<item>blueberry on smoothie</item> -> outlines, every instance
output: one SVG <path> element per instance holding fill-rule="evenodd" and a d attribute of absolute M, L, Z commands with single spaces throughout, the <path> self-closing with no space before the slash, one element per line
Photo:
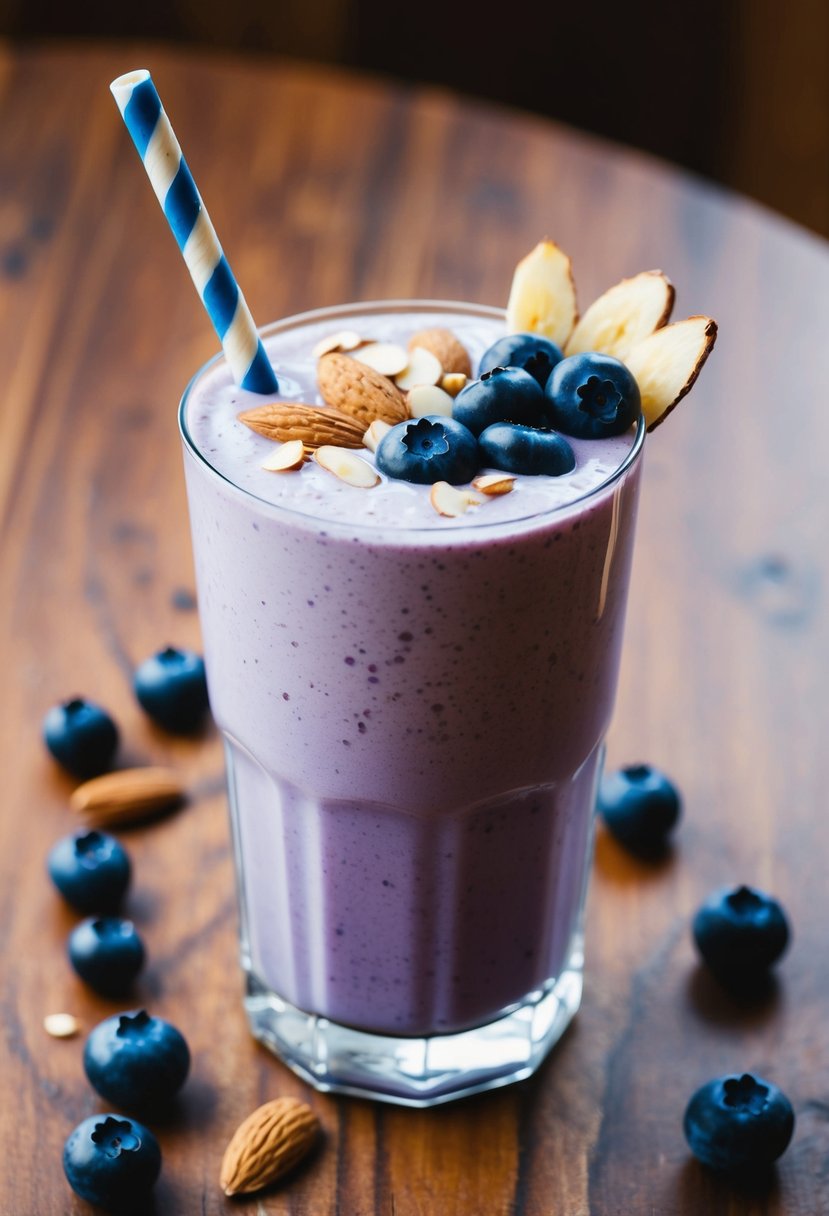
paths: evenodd
<path fill-rule="evenodd" d="M 432 484 L 442 480 L 454 485 L 468 483 L 478 471 L 480 461 L 477 440 L 467 427 L 454 419 L 436 415 L 428 415 L 419 419 L 399 423 L 384 435 L 377 449 L 376 458 L 377 467 L 388 476 L 418 484 Z"/>
<path fill-rule="evenodd" d="M 118 1014 L 101 1022 L 90 1032 L 84 1050 L 84 1068 L 89 1082 L 103 1097 L 121 1107 L 150 1111 L 160 1111 L 173 1097 L 183 1085 L 189 1071 L 190 1055 L 186 1041 L 178 1029 L 168 1022 L 150 1015 L 144 1009 L 133 1012 Z"/>
<path fill-rule="evenodd" d="M 737 988 L 754 984 L 763 978 L 786 950 L 790 936 L 789 924 L 783 908 L 772 896 L 749 886 L 743 885 L 713 892 L 694 916 L 692 929 L 694 940 L 701 957 L 721 982 L 730 987 Z"/>
<path fill-rule="evenodd" d="M 162 728 L 172 733 L 183 734 L 190 733 L 199 727 L 209 707 L 204 661 L 200 655 L 192 651 L 168 646 L 139 665 L 134 674 L 134 690 L 141 707 Z"/>
<path fill-rule="evenodd" d="M 545 390 L 552 418 L 551 426 L 570 436 L 587 439 L 610 437 L 622 434 L 632 425 L 641 412 L 640 390 L 634 376 L 622 362 L 611 356 L 598 353 L 586 353 L 568 356 L 554 367 Z"/>
<path fill-rule="evenodd" d="M 117 909 L 130 884 L 131 867 L 128 855 L 119 842 L 109 834 L 96 830 L 71 833 L 57 842 L 48 855 L 47 866 L 50 877 L 63 898 L 80 912 L 88 914 L 113 912 Z"/>
<path fill-rule="evenodd" d="M 71 964 L 80 978 L 96 991 L 104 995 L 118 995 L 127 991 L 143 966 L 145 953 L 142 941 L 131 921 L 117 917 L 89 917 L 78 924 L 69 935 L 68 952 Z"/>
<path fill-rule="evenodd" d="M 83 1199 L 108 1211 L 129 1212 L 148 1211 L 149 1193 L 158 1178 L 161 1167 L 161 1151 L 153 1133 L 136 1120 L 110 1114 L 99 1114 L 86 1119 L 75 1128 L 66 1141 L 63 1154 L 63 1167 L 69 1186 Z"/>
<path fill-rule="evenodd" d="M 505 336 L 489 347 L 482 357 L 479 366 L 479 377 L 497 367 L 516 367 L 526 371 L 544 388 L 554 367 L 563 359 L 563 352 L 554 342 L 538 334 L 526 333 L 518 333 Z"/>
<path fill-rule="evenodd" d="M 785 1094 L 772 1084 L 748 1073 L 714 1079 L 703 1086 L 692 1096 L 684 1115 L 684 1132 L 691 1151 L 705 1165 L 722 1172 L 741 1176 L 764 1175 L 787 1148 L 793 1133 L 795 1119 L 792 1106 Z"/>
<path fill-rule="evenodd" d="M 529 372 L 513 366 L 503 367 L 497 366 L 481 375 L 480 379 L 469 384 L 454 398 L 453 417 L 477 436 L 493 423 L 506 421 L 533 426 L 549 425 L 550 413 L 542 388 Z"/>
<path fill-rule="evenodd" d="M 479 446 L 483 465 L 515 474 L 559 476 L 573 471 L 576 461 L 572 448 L 565 438 L 556 432 L 508 422 L 499 422 L 488 426 L 479 437 Z"/>
<path fill-rule="evenodd" d="M 84 780 L 100 775 L 109 769 L 117 749 L 119 739 L 117 727 L 109 714 L 100 706 L 78 696 L 54 706 L 45 715 L 42 728 L 44 741 L 53 758 L 74 776 Z"/>
<path fill-rule="evenodd" d="M 608 830 L 620 843 L 634 852 L 645 853 L 656 853 L 662 850 L 679 819 L 681 811 L 681 799 L 675 786 L 665 774 L 651 765 L 636 764 L 603 775 L 599 788 L 597 806 Z"/>

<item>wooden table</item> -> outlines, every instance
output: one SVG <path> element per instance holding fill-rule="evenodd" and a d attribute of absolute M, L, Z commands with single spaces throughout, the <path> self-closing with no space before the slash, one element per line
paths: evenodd
<path fill-rule="evenodd" d="M 316 68 L 189 57 L 155 49 L 5 50 L 0 61 L 0 365 L 4 384 L 0 454 L 3 798 L 0 810 L 0 1074 L 2 1078 L 0 1208 L 4 1216 L 53 1216 L 89 1211 L 66 1187 L 59 1162 L 63 1140 L 75 1122 L 102 1108 L 81 1073 L 82 1042 L 47 1038 L 43 1015 L 68 1009 L 88 1028 L 120 1006 L 89 994 L 69 970 L 63 944 L 74 920 L 44 876 L 44 853 L 70 827 L 69 782 L 49 763 L 38 737 L 41 717 L 50 703 L 79 691 L 110 706 L 124 731 L 123 762 L 171 762 L 193 793 L 181 814 L 125 836 L 136 867 L 129 907 L 151 956 L 136 998 L 183 1028 L 195 1057 L 178 1118 L 159 1130 L 165 1161 L 154 1210 L 160 1216 L 232 1212 L 414 1216 L 734 1216 L 820 1213 L 829 1206 L 829 974 L 826 967 L 829 619 L 826 615 L 829 253 L 823 244 L 753 206 L 642 157 L 521 115 Z M 514 263 L 545 232 L 573 253 L 582 303 L 622 275 L 660 264 L 678 284 L 677 316 L 709 311 L 721 322 L 720 342 L 695 394 L 650 442 L 623 671 L 609 761 L 650 760 L 671 772 L 686 796 L 676 853 L 659 867 L 636 862 L 600 834 L 589 906 L 587 991 L 576 1023 L 534 1081 L 429 1113 L 316 1096 L 249 1038 L 241 1007 L 232 873 L 218 738 L 178 742 L 149 727 L 129 691 L 133 664 L 165 643 L 200 644 L 174 408 L 184 383 L 216 345 L 106 87 L 114 75 L 143 63 L 152 68 L 233 264 L 259 320 L 343 299 L 419 295 L 502 302 Z M 738 1193 L 690 1160 L 680 1128 L 686 1097 L 712 1075 L 752 1068 L 785 1088 L 797 1109 L 797 1132 L 769 1193 Z M 741 880 L 773 890 L 790 912 L 796 936 L 774 992 L 761 1006 L 738 1007 L 697 967 L 688 931 L 691 913 L 711 888 Z M 260 1102 L 283 1093 L 309 1098 L 326 1128 L 322 1151 L 285 1187 L 244 1203 L 225 1202 L 216 1182 L 222 1150 L 235 1125 Z"/>

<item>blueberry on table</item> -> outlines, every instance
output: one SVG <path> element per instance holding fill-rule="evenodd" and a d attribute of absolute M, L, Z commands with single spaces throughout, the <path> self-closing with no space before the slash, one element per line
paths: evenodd
<path fill-rule="evenodd" d="M 384 435 L 376 451 L 377 468 L 388 476 L 418 484 L 433 484 L 442 480 L 456 486 L 469 482 L 478 471 L 480 463 L 477 440 L 467 427 L 454 419 L 436 415 L 427 415 L 418 419 L 399 423 Z"/>
<path fill-rule="evenodd" d="M 706 900 L 694 917 L 692 931 L 697 948 L 704 961 L 722 983 L 734 988 L 760 981 L 786 950 L 790 935 L 788 920 L 780 903 L 768 894 L 745 885 L 716 891 Z"/>
<path fill-rule="evenodd" d="M 518 333 L 505 336 L 489 347 L 482 357 L 479 366 L 479 376 L 498 367 L 516 367 L 526 371 L 544 388 L 554 367 L 563 359 L 563 352 L 554 342 L 538 334 L 526 333 Z"/>
<path fill-rule="evenodd" d="M 162 728 L 172 733 L 185 734 L 198 729 L 209 707 L 204 661 L 200 655 L 190 650 L 167 647 L 143 662 L 134 672 L 134 692 L 142 708 Z"/>
<path fill-rule="evenodd" d="M 98 1024 L 89 1034 L 84 1051 L 84 1066 L 89 1083 L 105 1098 L 123 1108 L 153 1111 L 162 1109 L 183 1085 L 189 1071 L 190 1055 L 186 1041 L 178 1029 L 164 1020 L 151 1016 L 144 1009 L 112 1016 Z"/>
<path fill-rule="evenodd" d="M 81 979 L 100 994 L 114 996 L 126 993 L 143 966 L 145 955 L 143 944 L 132 922 L 118 917 L 89 917 L 78 924 L 69 935 L 68 952 L 72 966 Z"/>
<path fill-rule="evenodd" d="M 48 855 L 47 866 L 52 881 L 65 900 L 79 911 L 88 914 L 113 912 L 118 908 L 129 886 L 131 874 L 131 865 L 126 851 L 114 837 L 97 829 L 70 834 L 57 842 Z"/>
<path fill-rule="evenodd" d="M 42 728 L 44 741 L 53 758 L 73 775 L 82 780 L 101 775 L 109 769 L 117 749 L 119 738 L 117 727 L 109 714 L 101 707 L 81 697 L 74 697 L 50 708 L 45 716 Z"/>
<path fill-rule="evenodd" d="M 149 1193 L 159 1175 L 161 1167 L 161 1151 L 153 1133 L 136 1120 L 109 1114 L 99 1114 L 86 1119 L 75 1128 L 66 1141 L 63 1154 L 63 1167 L 69 1185 L 84 1200 L 110 1211 L 147 1211 Z"/>
<path fill-rule="evenodd" d="M 564 437 L 556 432 L 508 422 L 499 422 L 488 426 L 478 439 L 482 462 L 485 466 L 516 474 L 558 476 L 571 472 L 575 466 L 575 456 L 570 445 Z"/>
<path fill-rule="evenodd" d="M 507 421 L 532 426 L 549 426 L 550 411 L 542 389 L 537 380 L 528 372 L 512 366 L 500 367 L 496 366 L 462 389 L 455 399 L 452 416 L 477 436 L 493 423 Z"/>
<path fill-rule="evenodd" d="M 704 1164 L 716 1170 L 742 1176 L 766 1173 L 788 1146 L 794 1130 L 794 1112 L 788 1099 L 775 1085 L 746 1073 L 714 1079 L 702 1087 L 691 1098 L 684 1116 L 684 1132 L 692 1153 Z"/>
<path fill-rule="evenodd" d="M 681 811 L 681 800 L 677 789 L 664 773 L 650 765 L 637 764 L 604 774 L 599 785 L 597 807 L 609 831 L 621 844 L 637 853 L 657 853 L 665 847 L 669 835 L 678 822 Z"/>
<path fill-rule="evenodd" d="M 545 389 L 551 417 L 551 426 L 570 436 L 587 439 L 608 437 L 623 434 L 641 414 L 640 390 L 634 376 L 622 362 L 612 356 L 596 353 L 584 353 L 567 357 L 554 367 Z"/>

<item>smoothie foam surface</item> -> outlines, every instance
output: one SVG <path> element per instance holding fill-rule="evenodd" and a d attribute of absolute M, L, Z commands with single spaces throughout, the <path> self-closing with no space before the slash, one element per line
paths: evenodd
<path fill-rule="evenodd" d="M 569 440 L 576 456 L 576 469 L 561 477 L 517 475 L 512 492 L 496 497 L 479 496 L 482 501 L 459 518 L 439 516 L 429 501 L 429 487 L 382 476 L 380 484 L 367 490 L 348 485 L 311 460 L 295 472 L 273 473 L 260 467 L 275 451 L 275 444 L 237 421 L 239 413 L 263 404 L 263 398 L 237 387 L 224 360 L 217 360 L 195 383 L 188 397 L 186 425 L 194 445 L 207 463 L 232 484 L 266 503 L 323 521 L 398 532 L 428 530 L 440 534 L 525 521 L 576 503 L 612 477 L 633 446 L 633 432 L 599 440 Z M 370 339 L 406 344 L 411 336 L 427 326 L 451 329 L 468 351 L 475 369 L 484 351 L 506 332 L 503 316 L 493 309 L 490 316 L 438 304 L 402 311 L 398 305 L 381 303 L 364 307 L 348 316 L 348 325 Z M 313 346 L 344 324 L 312 313 L 306 319 L 298 318 L 265 338 L 265 347 L 279 377 L 279 400 L 320 404 Z M 368 449 L 355 453 L 368 462 L 375 462 Z"/>

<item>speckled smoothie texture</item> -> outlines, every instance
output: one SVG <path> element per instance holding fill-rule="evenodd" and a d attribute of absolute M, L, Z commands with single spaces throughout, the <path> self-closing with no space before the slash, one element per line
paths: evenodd
<path fill-rule="evenodd" d="M 616 689 L 641 460 L 599 489 L 631 450 L 632 436 L 576 446 L 578 466 L 568 478 L 519 478 L 515 491 L 457 519 L 442 520 L 428 504 L 429 488 L 389 484 L 358 491 L 314 467 L 312 484 L 300 489 L 305 473 L 267 474 L 258 467 L 273 446 L 237 423 L 236 413 L 262 401 L 233 388 L 221 363 L 194 385 L 186 405 L 185 465 L 211 703 L 228 745 L 242 883 L 241 902 L 251 970 L 260 983 L 300 1008 L 355 1027 L 396 1035 L 429 1035 L 480 1025 L 555 980 L 567 962 L 579 916 L 598 760 Z M 266 344 L 287 397 L 315 402 L 311 347 L 321 334 L 345 327 L 405 343 L 416 329 L 447 323 L 477 358 L 503 331 L 503 318 L 441 305 L 403 312 L 374 305 L 337 321 L 313 322 L 275 334 Z"/>

